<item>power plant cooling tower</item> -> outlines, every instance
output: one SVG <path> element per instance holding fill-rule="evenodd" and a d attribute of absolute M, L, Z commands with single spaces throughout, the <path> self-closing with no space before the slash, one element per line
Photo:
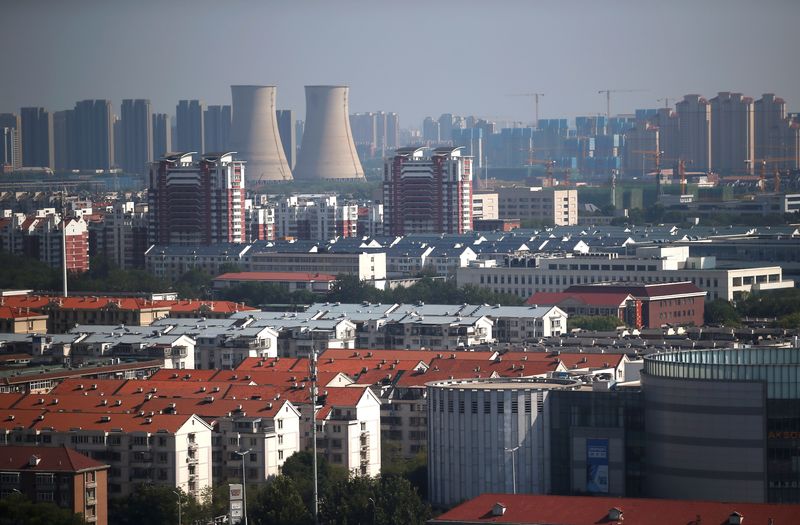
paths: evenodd
<path fill-rule="evenodd" d="M 292 180 L 292 175 L 281 143 L 276 116 L 276 86 L 231 86 L 233 110 L 230 142 L 232 150 L 237 152 L 237 158 L 247 161 L 245 172 L 246 180 L 249 187 L 265 181 L 275 181 Z"/>
<path fill-rule="evenodd" d="M 306 118 L 300 153 L 295 168 L 296 179 L 364 179 L 364 172 L 357 154 L 349 122 L 348 96 L 349 88 L 345 86 L 306 86 Z"/>

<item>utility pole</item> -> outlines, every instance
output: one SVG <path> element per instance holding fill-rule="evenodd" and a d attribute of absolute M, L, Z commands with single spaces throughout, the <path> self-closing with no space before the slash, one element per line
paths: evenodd
<path fill-rule="evenodd" d="M 177 496 L 178 500 L 178 525 L 182 525 L 182 499 L 181 497 L 182 495 L 180 491 L 173 491 L 173 493 Z"/>
<path fill-rule="evenodd" d="M 311 386 L 310 397 L 312 408 L 311 414 L 313 457 L 312 456 L 313 472 L 313 480 L 314 524 L 318 525 L 319 508 L 318 485 L 318 472 L 316 426 L 317 396 L 317 354 L 315 345 L 312 343 L 311 353 L 309 361 Z"/>
<path fill-rule="evenodd" d="M 65 299 L 68 295 L 68 284 L 67 277 L 68 279 L 67 266 L 67 251 L 66 244 L 67 246 L 66 231 L 67 223 L 65 198 L 66 196 L 66 187 L 64 187 L 61 200 L 62 204 L 61 214 L 62 244 L 62 268 L 63 290 L 63 295 Z"/>
<path fill-rule="evenodd" d="M 243 500 L 243 524 L 246 525 L 248 524 L 247 510 L 246 482 L 245 458 L 252 450 L 249 449 L 245 451 L 234 451 L 236 454 L 241 456 L 242 460 L 242 478 Z"/>

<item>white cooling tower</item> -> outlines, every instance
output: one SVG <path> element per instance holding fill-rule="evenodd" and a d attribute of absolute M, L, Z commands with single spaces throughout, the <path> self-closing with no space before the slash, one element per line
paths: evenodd
<path fill-rule="evenodd" d="M 292 180 L 292 174 L 285 156 L 278 129 L 276 114 L 276 86 L 231 86 L 233 110 L 230 142 L 232 151 L 237 152 L 237 158 L 247 161 L 245 173 L 248 187 L 252 187 L 260 182 Z"/>
<path fill-rule="evenodd" d="M 350 89 L 346 86 L 306 86 L 306 118 L 301 147 L 295 169 L 296 179 L 364 179 L 364 172 L 357 154 L 349 122 L 348 95 Z"/>

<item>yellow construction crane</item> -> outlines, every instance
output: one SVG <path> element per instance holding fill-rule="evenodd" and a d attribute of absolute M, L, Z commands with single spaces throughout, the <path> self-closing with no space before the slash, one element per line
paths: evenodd
<path fill-rule="evenodd" d="M 543 93 L 524 93 L 520 94 L 512 94 L 506 95 L 512 97 L 528 97 L 534 99 L 534 107 L 535 111 L 534 114 L 535 118 L 534 127 L 538 129 L 539 115 L 539 98 L 546 95 Z"/>
<path fill-rule="evenodd" d="M 606 89 L 604 90 L 599 90 L 598 94 L 606 93 L 606 102 L 607 108 L 606 115 L 609 120 L 611 117 L 611 111 L 610 107 L 611 105 L 611 93 L 620 93 L 643 92 L 648 90 L 642 89 Z"/>

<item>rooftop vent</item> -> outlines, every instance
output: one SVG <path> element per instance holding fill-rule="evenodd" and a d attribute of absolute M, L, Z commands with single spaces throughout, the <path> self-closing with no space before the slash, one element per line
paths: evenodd
<path fill-rule="evenodd" d="M 743 515 L 738 512 L 734 511 L 734 512 L 730 514 L 729 518 L 727 523 L 730 525 L 741 525 L 743 522 Z"/>
<path fill-rule="evenodd" d="M 506 510 L 506 506 L 501 503 L 497 502 L 493 506 L 491 510 L 491 515 L 494 516 L 502 516 L 505 514 Z"/>
<path fill-rule="evenodd" d="M 105 416 L 101 416 L 101 417 L 100 421 L 106 423 L 111 421 L 111 417 L 107 415 Z"/>
<path fill-rule="evenodd" d="M 608 511 L 608 519 L 612 521 L 618 521 L 623 519 L 623 514 L 622 510 L 616 507 L 614 507 Z"/>

